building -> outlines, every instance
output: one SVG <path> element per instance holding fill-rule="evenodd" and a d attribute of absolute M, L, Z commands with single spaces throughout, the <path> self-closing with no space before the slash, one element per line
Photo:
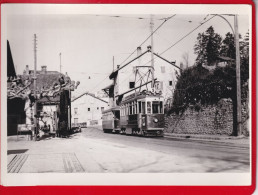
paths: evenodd
<path fill-rule="evenodd" d="M 149 63 L 151 59 L 150 52 L 139 58 L 124 68 L 119 71 L 114 89 L 114 95 L 116 96 L 136 87 L 140 85 L 140 81 L 142 80 L 142 84 L 146 82 L 151 80 L 151 75 L 149 74 L 150 68 L 151 63 Z M 165 103 L 173 97 L 173 92 L 175 88 L 177 80 L 176 73 L 177 71 L 179 74 L 179 69 L 165 61 L 159 58 L 155 58 L 154 67 L 154 78 L 156 78 L 156 84 L 157 88 L 161 91 L 163 96 L 165 100 Z M 151 90 L 151 84 L 147 84 L 147 89 L 144 85 L 141 89 L 146 89 Z M 138 48 L 138 57 L 141 53 L 141 48 Z M 126 96 L 135 92 L 133 91 L 130 93 L 126 94 Z M 110 86 L 106 87 L 110 89 Z M 135 73 L 137 69 L 137 74 Z"/>
<path fill-rule="evenodd" d="M 8 113 L 8 135 L 12 135 L 17 133 L 18 124 L 24 124 L 31 125 L 35 123 L 34 119 L 37 115 L 37 121 L 39 129 L 48 129 L 52 133 L 56 133 L 56 130 L 60 130 L 63 123 L 65 131 L 68 131 L 71 123 L 70 116 L 70 90 L 65 88 L 66 86 L 62 88 L 54 95 L 50 95 L 45 93 L 52 93 L 54 86 L 61 86 L 60 79 L 63 78 L 68 83 L 72 82 L 68 76 L 69 75 L 64 75 L 56 71 L 47 71 L 47 66 L 42 66 L 41 70 L 37 71 L 36 76 L 37 80 L 36 89 L 36 100 L 35 102 L 34 91 L 33 79 L 34 71 L 29 69 L 27 64 L 26 67 L 22 75 L 17 75 L 17 79 L 8 80 L 8 103 L 7 107 Z M 36 102 L 37 108 L 35 113 L 33 103 Z M 22 95 L 16 91 L 24 91 Z M 12 97 L 11 94 L 20 94 Z M 25 86 L 30 83 L 27 88 Z M 19 83 L 16 81 L 19 80 Z"/>
<path fill-rule="evenodd" d="M 95 125 L 102 125 L 102 111 L 106 109 L 108 106 L 108 98 L 101 93 L 97 93 L 99 96 L 96 95 L 91 93 L 87 93 L 81 97 L 71 102 L 71 108 L 72 123 L 87 123 L 88 126 Z"/>

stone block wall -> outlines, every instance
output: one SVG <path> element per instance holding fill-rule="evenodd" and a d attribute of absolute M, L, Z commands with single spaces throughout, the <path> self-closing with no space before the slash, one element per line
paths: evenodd
<path fill-rule="evenodd" d="M 193 106 L 188 108 L 185 112 L 178 115 L 174 114 L 167 117 L 166 121 L 166 125 L 165 132 L 169 133 L 190 134 L 202 134 L 225 135 L 230 135 L 233 130 L 233 108 L 232 103 L 230 99 L 221 99 L 217 105 L 202 106 L 198 111 Z M 244 128 L 243 129 L 244 132 L 248 132 L 247 125 L 243 123 Z M 245 114 L 242 119 L 246 118 Z"/>

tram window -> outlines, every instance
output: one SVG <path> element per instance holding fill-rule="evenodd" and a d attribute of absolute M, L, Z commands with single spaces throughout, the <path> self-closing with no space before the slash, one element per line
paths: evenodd
<path fill-rule="evenodd" d="M 139 113 L 141 113 L 141 102 L 138 102 L 138 105 Z"/>
<path fill-rule="evenodd" d="M 130 114 L 135 114 L 135 106 L 133 101 L 132 103 L 132 113 Z"/>
<path fill-rule="evenodd" d="M 132 104 L 130 102 L 129 107 L 129 115 L 133 114 L 132 113 Z"/>
<path fill-rule="evenodd" d="M 120 115 L 119 111 L 115 111 L 114 115 L 115 113 L 115 118 L 118 119 L 120 119 Z"/>
<path fill-rule="evenodd" d="M 135 114 L 139 113 L 138 112 L 137 107 L 137 100 L 135 103 Z"/>
<path fill-rule="evenodd" d="M 159 113 L 159 109 L 160 105 L 158 101 L 153 101 L 152 104 L 152 110 L 153 114 L 155 114 Z"/>
<path fill-rule="evenodd" d="M 145 114 L 146 114 L 145 103 L 146 102 L 142 102 L 142 113 Z"/>
<path fill-rule="evenodd" d="M 160 105 L 160 113 L 164 114 L 163 113 L 163 102 L 161 100 Z"/>
<path fill-rule="evenodd" d="M 151 102 L 148 101 L 147 104 L 147 114 L 151 114 Z"/>

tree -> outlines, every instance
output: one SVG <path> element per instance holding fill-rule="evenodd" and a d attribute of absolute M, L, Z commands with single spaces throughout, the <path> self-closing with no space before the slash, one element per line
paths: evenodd
<path fill-rule="evenodd" d="M 173 106 L 171 112 L 175 112 L 177 113 L 182 112 L 191 105 L 198 106 L 200 104 L 204 105 L 208 105 L 217 104 L 220 99 L 225 98 L 229 98 L 232 100 L 233 108 L 233 130 L 232 135 L 237 135 L 237 111 L 236 88 L 236 66 L 234 61 L 233 63 L 224 67 L 217 67 L 214 71 L 210 72 L 206 69 L 201 66 L 194 66 L 184 71 L 179 75 L 174 94 L 173 102 Z M 240 43 L 241 65 L 241 90 L 242 102 L 245 102 L 247 100 L 248 88 L 246 84 L 249 77 L 249 33 L 247 33 L 244 38 Z M 231 33 L 227 33 L 224 40 L 222 42 L 221 50 L 217 50 L 221 53 L 219 54 L 229 57 L 234 58 L 235 54 L 235 49 L 234 38 Z M 198 64 L 201 62 L 197 60 L 204 59 L 205 55 L 206 49 L 201 52 L 199 52 L 200 56 L 197 57 L 196 63 Z M 199 40 L 204 33 L 198 35 Z M 203 39 L 207 40 L 207 37 L 204 36 Z M 199 50 L 201 45 L 197 45 Z"/>
<path fill-rule="evenodd" d="M 203 33 L 199 33 L 197 38 L 197 42 L 194 46 L 194 51 L 197 56 L 196 62 L 197 64 L 201 64 L 205 63 L 208 65 L 213 65 L 219 55 L 221 44 L 222 39 L 220 35 L 214 32 L 214 30 L 212 26 L 211 26 Z"/>
<path fill-rule="evenodd" d="M 228 32 L 226 35 L 225 39 L 222 42 L 221 50 L 220 51 L 220 55 L 222 56 L 231 57 L 229 58 L 235 59 L 236 58 L 235 43 L 233 34 Z"/>

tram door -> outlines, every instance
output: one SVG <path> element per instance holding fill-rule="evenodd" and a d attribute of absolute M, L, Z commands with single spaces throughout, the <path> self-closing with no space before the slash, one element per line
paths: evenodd
<path fill-rule="evenodd" d="M 120 128 L 120 111 L 114 111 L 114 129 L 116 129 Z"/>

